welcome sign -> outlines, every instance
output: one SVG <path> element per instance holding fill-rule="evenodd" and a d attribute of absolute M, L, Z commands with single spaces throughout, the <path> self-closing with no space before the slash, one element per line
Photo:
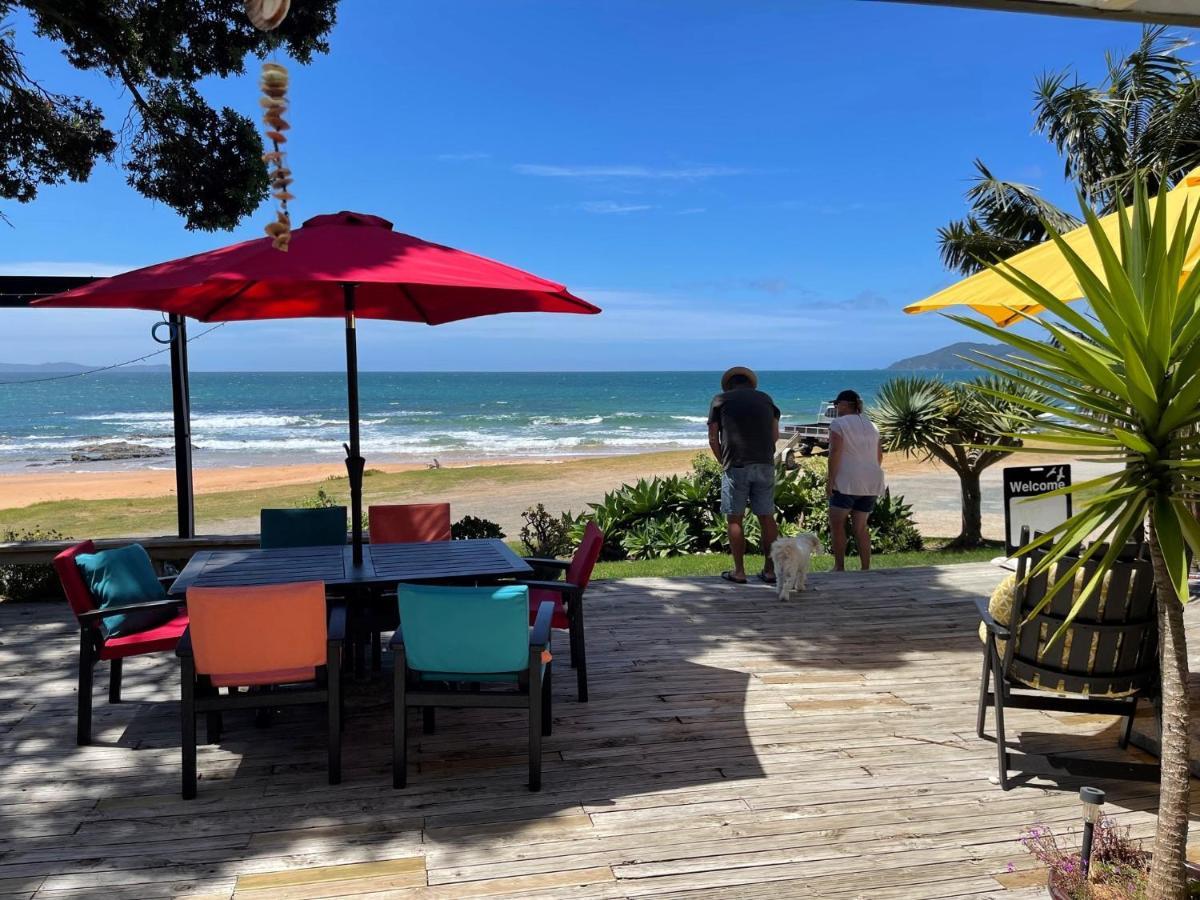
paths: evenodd
<path fill-rule="evenodd" d="M 1021 529 L 1028 526 L 1031 534 L 1048 531 L 1072 515 L 1071 495 L 1044 496 L 1071 485 L 1071 468 L 1069 464 L 1046 466 L 1007 467 L 1003 470 L 1006 549 L 1009 556 L 1020 546 Z"/>

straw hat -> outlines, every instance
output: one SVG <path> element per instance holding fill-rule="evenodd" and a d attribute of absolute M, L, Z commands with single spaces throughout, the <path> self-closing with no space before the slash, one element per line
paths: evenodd
<path fill-rule="evenodd" d="M 756 389 L 758 384 L 758 379 L 756 374 L 751 369 L 741 366 L 734 366 L 726 371 L 721 378 L 721 385 L 723 392 L 730 389 L 729 383 L 732 378 L 739 375 L 746 377 L 749 380 L 751 389 Z"/>

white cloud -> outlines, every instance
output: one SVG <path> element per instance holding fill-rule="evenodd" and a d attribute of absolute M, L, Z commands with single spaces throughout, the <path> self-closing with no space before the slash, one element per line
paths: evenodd
<path fill-rule="evenodd" d="M 140 267 L 136 265 L 115 265 L 111 263 L 104 263 L 85 261 L 43 261 L 9 262 L 0 261 L 0 275 L 9 276 L 89 276 L 104 277 L 118 274 Z"/>
<path fill-rule="evenodd" d="M 573 178 L 619 178 L 692 180 L 746 174 L 745 169 L 726 166 L 708 165 L 698 165 L 669 168 L 661 168 L 638 165 L 562 165 L 540 164 L 515 164 L 513 170 L 520 174 L 542 177 Z"/>
<path fill-rule="evenodd" d="M 580 204 L 579 208 L 586 212 L 597 214 L 625 214 L 649 210 L 655 207 L 647 204 L 624 204 L 609 200 L 602 201 L 588 201 Z"/>

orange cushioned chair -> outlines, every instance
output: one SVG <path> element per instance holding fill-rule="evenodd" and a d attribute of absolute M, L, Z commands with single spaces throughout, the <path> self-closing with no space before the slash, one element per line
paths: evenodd
<path fill-rule="evenodd" d="M 183 798 L 190 799 L 196 795 L 196 714 L 207 713 L 208 742 L 219 740 L 224 710 L 322 703 L 328 707 L 328 783 L 340 783 L 341 729 L 340 675 L 345 626 L 345 608 L 335 605 L 327 620 L 325 588 L 321 581 L 290 584 L 218 588 L 192 587 L 187 596 L 191 624 L 176 650 L 182 664 L 182 736 Z M 226 697 L 218 694 L 221 687 L 228 688 Z M 237 690 L 243 687 L 261 688 L 247 692 Z"/>
<path fill-rule="evenodd" d="M 372 505 L 368 507 L 368 525 L 370 542 L 375 544 L 447 541 L 451 540 L 451 512 L 449 503 L 432 504 Z"/>

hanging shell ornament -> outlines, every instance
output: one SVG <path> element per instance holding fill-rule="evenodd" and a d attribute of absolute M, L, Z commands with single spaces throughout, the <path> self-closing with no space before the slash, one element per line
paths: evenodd
<path fill-rule="evenodd" d="M 245 12 L 251 23 L 260 30 L 267 31 L 275 29 L 285 19 L 290 7 L 290 0 L 245 0 Z"/>
<path fill-rule="evenodd" d="M 262 123 L 266 126 L 266 138 L 271 141 L 271 149 L 261 157 L 268 169 L 272 195 L 279 203 L 275 221 L 270 222 L 264 229 L 270 238 L 275 249 L 287 252 L 291 236 L 290 216 L 287 203 L 295 197 L 288 189 L 292 183 L 291 170 L 285 164 L 286 153 L 281 147 L 288 141 L 285 132 L 291 128 L 283 116 L 287 109 L 288 72 L 284 66 L 274 62 L 267 62 L 262 65 L 260 80 L 261 97 L 258 102 L 263 109 Z M 271 31 L 281 24 L 290 9 L 290 0 L 245 0 L 245 12 L 252 25 L 262 31 Z"/>
<path fill-rule="evenodd" d="M 275 249 L 287 252 L 291 234 L 290 216 L 288 210 L 288 201 L 295 199 L 289 188 L 293 181 L 290 168 L 286 165 L 286 152 L 281 148 L 288 141 L 285 133 L 291 125 L 282 117 L 287 110 L 286 94 L 289 80 L 286 68 L 276 62 L 263 63 L 260 80 L 260 86 L 262 93 L 259 102 L 263 110 L 262 122 L 267 126 L 266 136 L 271 142 L 271 149 L 262 155 L 262 160 L 268 167 L 272 195 L 279 203 L 276 220 L 268 224 L 264 229 L 271 238 Z"/>

